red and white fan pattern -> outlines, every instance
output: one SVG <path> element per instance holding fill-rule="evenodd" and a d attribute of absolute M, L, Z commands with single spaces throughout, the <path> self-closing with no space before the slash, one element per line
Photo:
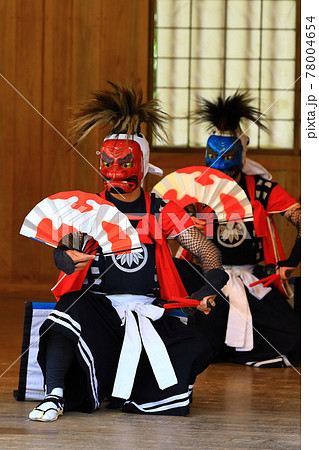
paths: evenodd
<path fill-rule="evenodd" d="M 168 175 L 155 185 L 152 191 L 164 199 L 172 200 L 184 208 L 193 204 L 201 204 L 206 205 L 213 210 L 217 220 L 221 223 L 227 222 L 244 221 L 249 221 L 253 220 L 253 215 L 251 205 L 243 189 L 231 178 L 218 170 L 202 166 L 192 166 L 177 170 Z"/>
<path fill-rule="evenodd" d="M 56 247 L 61 239 L 70 233 L 77 232 L 85 233 L 94 238 L 100 245 L 104 254 L 111 254 L 128 253 L 141 251 L 141 246 L 138 234 L 126 216 L 122 213 L 111 203 L 106 201 L 97 195 L 78 191 L 66 191 L 49 196 L 37 204 L 26 217 L 21 228 L 20 233 L 25 236 L 38 240 L 52 246 Z"/>

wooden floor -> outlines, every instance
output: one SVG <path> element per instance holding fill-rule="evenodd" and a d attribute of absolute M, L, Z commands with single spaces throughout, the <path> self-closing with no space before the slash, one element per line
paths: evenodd
<path fill-rule="evenodd" d="M 24 306 L 24 301 L 52 301 L 51 297 L 32 298 L 18 297 L 11 294 L 1 294 L 0 299 L 1 314 L 0 321 L 1 354 L 0 363 L 0 449 L 44 449 L 48 448 L 75 449 L 82 448 L 99 449 L 103 448 L 114 449 L 251 449 L 300 449 L 300 368 L 270 369 L 259 369 L 230 364 L 218 364 L 212 365 L 198 377 L 195 386 L 193 403 L 189 417 L 142 416 L 106 410 L 103 404 L 99 410 L 90 415 L 75 412 L 67 413 L 56 422 L 48 424 L 28 421 L 28 413 L 37 404 L 33 402 L 17 402 L 12 394 L 18 383 L 19 359 L 21 348 Z"/>

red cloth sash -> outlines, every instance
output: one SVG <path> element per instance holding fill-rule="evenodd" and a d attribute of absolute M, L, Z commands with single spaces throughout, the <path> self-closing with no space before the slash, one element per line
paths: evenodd
<path fill-rule="evenodd" d="M 264 209 L 259 201 L 255 199 L 255 179 L 253 176 L 245 175 L 248 193 L 252 205 L 254 225 L 257 237 L 262 237 L 263 245 L 264 259 L 265 265 L 269 264 L 273 264 L 277 265 L 277 262 L 285 259 L 285 254 L 271 213 L 276 213 L 283 212 L 298 202 L 278 185 L 273 188 L 272 193 L 272 197 L 274 200 L 268 202 L 267 210 Z M 288 296 L 281 280 L 277 278 L 272 284 L 285 296 Z"/>
<path fill-rule="evenodd" d="M 276 264 L 278 260 L 282 260 L 285 259 L 284 251 L 272 217 L 269 210 L 270 205 L 269 204 L 266 211 L 260 202 L 255 197 L 255 176 L 245 175 L 248 194 L 253 210 L 254 227 L 256 232 L 257 237 L 261 237 L 263 241 L 264 260 L 266 264 Z M 282 209 L 283 212 L 286 209 Z"/>

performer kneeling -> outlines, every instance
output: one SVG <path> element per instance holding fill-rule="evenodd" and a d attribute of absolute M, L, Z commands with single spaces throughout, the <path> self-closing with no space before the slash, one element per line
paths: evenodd
<path fill-rule="evenodd" d="M 187 294 L 173 262 L 167 242 L 168 237 L 174 238 L 200 261 L 206 281 L 205 286 L 192 297 L 202 301 L 196 308 L 208 315 L 207 300 L 214 297 L 227 282 L 228 276 L 223 269 L 219 250 L 196 227 L 185 211 L 172 202 L 166 202 L 152 194 L 145 193 L 141 186 L 147 172 L 157 173 L 162 171 L 149 163 L 149 145 L 139 130 L 141 122 L 149 123 L 154 133 L 164 132 L 165 114 L 161 111 L 156 101 L 142 103 L 140 92 L 111 83 L 112 89 L 96 93 L 92 99 L 78 109 L 74 117 L 74 131 L 78 141 L 103 120 L 109 126 L 109 132 L 102 145 L 100 155 L 100 171 L 106 188 L 99 196 L 113 204 L 128 217 L 138 232 L 143 250 L 139 253 L 104 256 L 96 241 L 80 233 L 67 236 L 54 251 L 54 259 L 58 268 L 63 271 L 53 291 L 59 301 L 41 328 L 38 360 L 44 375 L 46 394 L 45 399 L 28 415 L 31 420 L 54 421 L 67 410 L 75 410 L 89 413 L 98 408 L 105 399 L 109 401 L 108 408 L 120 408 L 125 412 L 172 415 L 188 415 L 195 377 L 207 367 L 211 359 L 210 346 L 206 338 L 174 317 L 166 315 L 159 305 L 162 299 L 169 300 L 173 294 L 184 298 Z"/>

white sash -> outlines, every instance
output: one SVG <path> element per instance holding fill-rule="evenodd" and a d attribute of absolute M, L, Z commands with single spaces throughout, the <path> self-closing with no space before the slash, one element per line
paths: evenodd
<path fill-rule="evenodd" d="M 150 321 L 158 320 L 164 313 L 164 309 L 150 304 L 154 300 L 147 297 L 142 300 L 149 303 L 140 303 L 132 302 L 133 297 L 141 301 L 143 296 L 126 296 L 109 296 L 125 328 L 125 334 L 114 384 L 112 396 L 125 399 L 129 399 L 133 386 L 142 348 L 143 345 L 150 362 L 151 366 L 160 389 L 165 389 L 173 385 L 177 384 L 177 378 L 169 357 L 167 350 L 163 342 Z M 138 319 L 138 324 L 132 312 L 136 312 Z M 121 303 L 117 300 L 121 297 Z M 124 302 L 129 299 L 129 303 Z"/>
<path fill-rule="evenodd" d="M 236 351 L 249 351 L 253 349 L 253 329 L 252 318 L 244 286 L 246 286 L 251 294 L 260 300 L 271 291 L 271 288 L 265 287 L 261 284 L 251 287 L 248 285 L 259 280 L 252 274 L 253 266 L 249 265 L 243 266 L 226 266 L 225 270 L 230 277 L 226 285 L 221 289 L 224 295 L 229 298 L 229 312 L 225 342 L 227 346 L 236 347 Z"/>

